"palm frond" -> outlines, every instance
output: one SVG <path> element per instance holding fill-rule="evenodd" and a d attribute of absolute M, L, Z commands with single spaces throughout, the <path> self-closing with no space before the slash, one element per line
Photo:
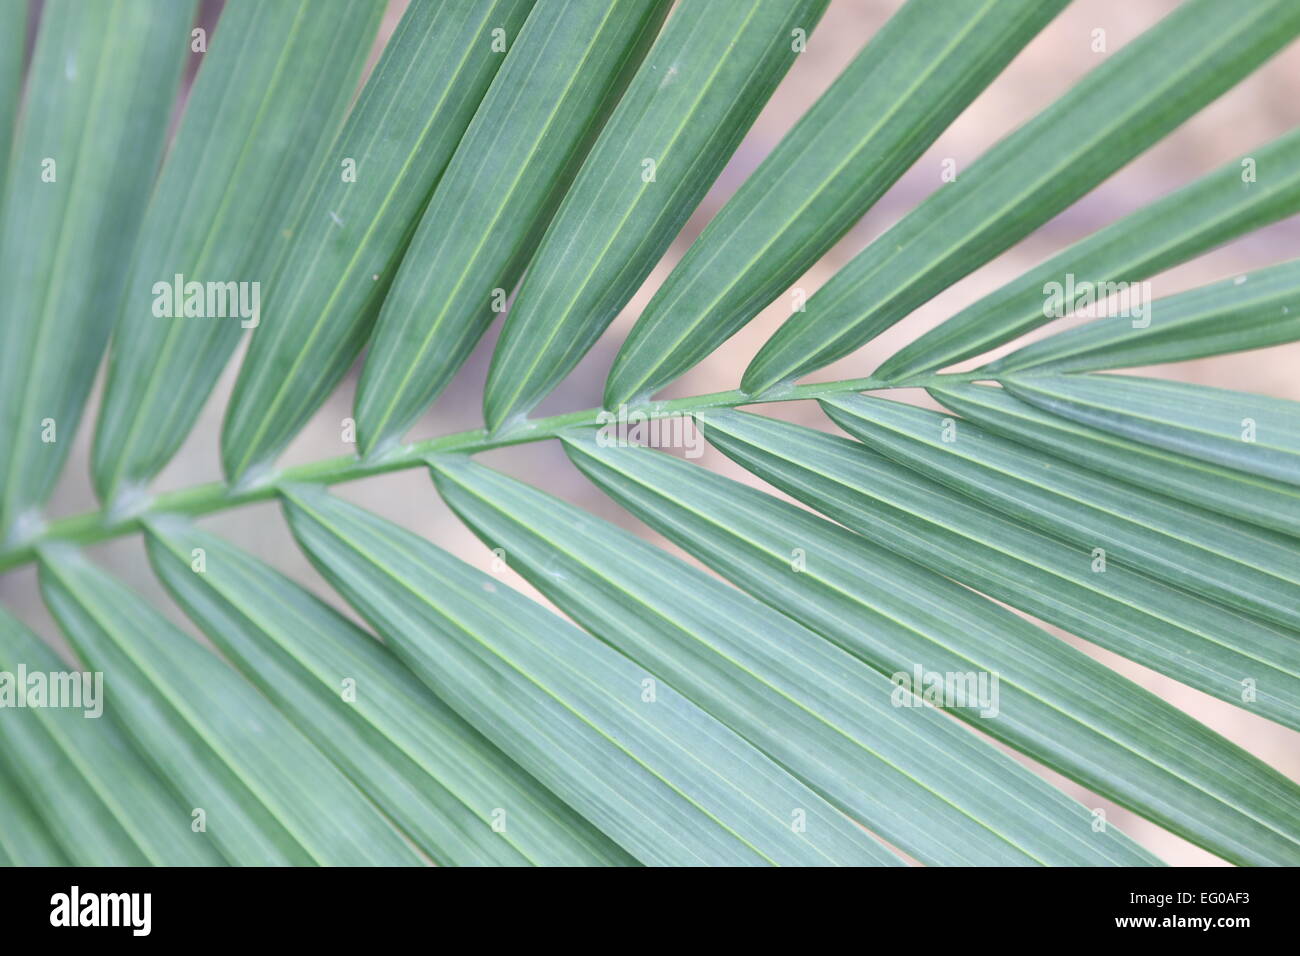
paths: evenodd
<path fill-rule="evenodd" d="M 1292 485 L 1300 485 L 1300 403 L 1242 392 L 1132 376 L 1072 375 L 1033 377 L 1014 375 L 1001 378 L 1004 387 L 1015 396 L 1057 414 L 1149 445 Z"/>
<path fill-rule="evenodd" d="M 1289 540 L 1300 539 L 1300 490 L 1290 484 L 1247 473 L 1134 440 L 1083 423 L 1075 418 L 1056 415 L 1014 397 L 1008 389 L 977 385 L 947 384 L 930 389 L 937 401 L 980 426 L 1103 474 L 1122 479 L 1136 487 L 1156 489 L 1168 497 L 1193 504 L 1212 512 L 1285 534 Z"/>
<path fill-rule="evenodd" d="M 235 0 L 226 10 L 189 97 L 184 117 L 146 213 L 108 363 L 108 380 L 97 424 L 92 472 L 101 502 L 123 509 L 178 451 L 243 333 L 260 315 L 230 323 L 205 314 L 184 322 L 189 283 L 226 282 L 234 276 L 269 287 L 272 250 L 282 245 L 296 187 L 314 159 L 330 145 L 341 123 L 378 21 L 378 7 L 341 0 L 272 4 Z M 161 321 L 154 308 L 157 281 L 172 289 L 170 321 Z"/>
<path fill-rule="evenodd" d="M 522 770 L 427 689 L 383 644 L 281 574 L 218 538 L 180 521 L 151 524 L 148 539 L 151 561 L 165 585 L 221 651 L 435 861 L 442 864 L 561 865 L 628 862 L 631 858 Z M 512 825 L 498 833 L 481 824 L 500 806 L 509 808 Z M 204 573 L 194 574 L 194 554 L 203 554 Z"/>
<path fill-rule="evenodd" d="M 593 141 L 645 55 L 668 8 L 662 0 L 564 6 L 555 17 L 529 18 L 479 107 L 460 147 L 437 187 L 380 314 L 358 389 L 356 412 L 359 448 L 364 455 L 396 442 L 450 381 L 496 315 L 500 314 Z"/>
<path fill-rule="evenodd" d="M 294 240 L 280 256 L 273 293 L 268 295 L 265 310 L 278 317 L 255 334 L 228 407 L 220 441 L 226 478 L 236 482 L 256 466 L 267 468 L 341 379 L 362 348 L 435 183 L 440 179 L 506 54 L 493 40 L 497 31 L 506 44 L 515 38 L 534 3 L 530 0 L 495 0 L 481 3 L 412 3 L 332 147 L 318 158 L 305 198 L 290 226 Z M 347 160 L 354 162 L 355 176 L 348 176 Z"/>
<path fill-rule="evenodd" d="M 126 265 L 162 153 L 170 108 L 187 50 L 186 31 L 193 14 L 193 3 L 178 2 L 161 6 L 148 0 L 116 0 L 86 8 L 72 0 L 51 0 L 44 12 L 15 143 L 0 235 L 0 257 L 8 269 L 3 294 L 4 347 L 0 350 L 0 483 L 0 538 L 17 539 L 29 533 L 65 461 L 113 324 L 102 315 L 105 303 L 115 303 L 126 284 Z"/>
<path fill-rule="evenodd" d="M 964 372 L 945 372 L 1094 302 L 1095 289 L 1136 285 L 1300 209 L 1300 131 L 1285 134 L 1070 245 L 892 353 L 872 376 L 808 384 L 796 380 L 848 355 L 1042 225 L 1239 82 L 1300 34 L 1300 6 L 1286 0 L 1188 0 L 878 236 L 787 318 L 730 391 L 655 400 L 813 269 L 1022 50 L 1038 41 L 1068 0 L 908 0 L 738 188 L 649 299 L 604 379 L 605 407 L 531 418 L 625 308 L 732 158 L 788 69 L 815 50 L 828 0 L 411 1 L 358 91 L 384 8 L 355 0 L 228 0 L 188 93 L 178 98 L 196 4 L 158 0 L 39 4 L 33 62 L 24 67 L 27 3 L 0 1 L 0 571 L 33 565 L 62 639 L 0 612 L 0 865 L 106 865 L 1160 865 L 1157 853 L 1104 818 L 1105 799 L 1236 865 L 1300 865 L 1300 783 L 1071 641 L 1081 638 L 1292 735 L 1300 717 L 1300 405 L 1280 398 L 1143 376 L 1131 371 L 1300 340 L 1297 259 L 1252 270 L 1039 338 Z M 325 488 L 398 470 L 427 468 L 437 497 L 484 545 L 490 573 Z M 192 520 L 267 501 L 278 503 L 300 553 L 336 592 L 333 596 Z M 476 429 L 403 443 L 503 312 Z M 368 346 L 353 407 L 357 454 L 284 467 L 276 464 Z M 521 481 L 473 456 L 543 441 L 614 501 L 616 520 L 542 490 L 546 460 Z M 108 369 L 88 466 L 100 510 L 50 519 L 42 512 L 66 461 L 101 360 Z M 158 313 L 155 286 L 175 281 L 265 286 L 256 316 Z M 101 717 L 29 699 L 15 674 L 68 675 L 108 685 Z M 100 568 L 86 547 L 137 533 L 173 609 L 151 606 L 132 567 Z M 680 440 L 696 426 L 736 479 L 646 445 L 645 426 L 673 424 Z M 161 491 L 159 476 L 190 440 L 207 440 L 225 478 Z M 218 437 L 198 423 L 244 333 L 239 319 L 255 319 Z M 812 400 L 829 419 L 818 429 L 741 407 Z M 942 411 L 894 400 L 923 387 Z"/>
<path fill-rule="evenodd" d="M 644 400 L 711 353 L 816 262 L 854 224 L 1030 40 L 1066 5 L 1060 0 L 958 5 L 943 0 L 923 0 L 905 5 L 867 45 L 711 221 L 644 310 L 612 365 L 603 399 L 607 409 Z"/>
<path fill-rule="evenodd" d="M 328 579 L 386 637 L 417 674 L 544 783 L 643 862 L 654 864 L 868 863 L 901 861 L 768 757 L 665 683 L 656 686 L 651 706 L 643 699 L 648 672 L 582 631 L 418 537 L 318 493 L 289 495 L 290 519 L 299 540 Z"/>
<path fill-rule="evenodd" d="M 1057 102 L 996 145 L 862 252 L 809 300 L 806 311 L 793 316 L 758 353 L 744 374 L 741 387 L 752 394 L 760 393 L 849 354 L 938 293 L 1039 226 L 1228 89 L 1300 32 L 1300 8 L 1286 2 L 1251 2 L 1240 8 L 1210 0 L 1190 0 L 1152 29 L 1110 57 Z"/>
<path fill-rule="evenodd" d="M 1115 673 L 985 599 L 925 569 L 922 549 L 904 544 L 889 528 L 886 516 L 866 511 L 867 492 L 859 486 L 847 505 L 823 489 L 834 451 L 853 457 L 852 479 L 883 486 L 860 465 L 871 453 L 857 444 L 743 413 L 723 412 L 706 416 L 706 435 L 723 451 L 786 492 L 808 502 L 853 531 L 700 468 L 651 450 L 585 448 L 578 465 L 629 510 L 743 589 L 807 625 L 886 675 L 909 674 L 918 662 L 930 672 L 999 674 L 1000 700 L 995 719 L 982 719 L 979 705 L 947 706 L 946 711 L 1098 791 L 1231 858 L 1241 846 L 1264 847 L 1276 863 L 1300 853 L 1300 818 L 1293 812 L 1300 788 Z M 1240 793 L 1236 789 L 1248 765 L 1260 776 Z M 754 436 L 765 428 L 772 443 L 755 454 Z M 872 545 L 871 538 L 888 542 L 892 550 Z"/>
<path fill-rule="evenodd" d="M 399 835 L 340 771 L 250 684 L 118 582 L 77 554 L 52 551 L 41 556 L 41 585 L 46 602 L 86 665 L 111 675 L 119 690 L 114 699 L 127 717 L 125 727 L 161 773 L 169 779 L 181 798 L 202 814 L 204 833 L 235 863 L 414 864 L 418 859 Z"/>
<path fill-rule="evenodd" d="M 574 367 L 635 292 L 726 163 L 797 54 L 796 31 L 811 33 L 828 0 L 789 0 L 785 3 L 679 4 L 601 134 L 535 254 L 517 300 L 505 322 L 485 388 L 484 419 L 491 432 L 528 412 Z"/>
<path fill-rule="evenodd" d="M 5 846 L 15 845 L 14 855 L 62 858 L 79 865 L 202 865 L 224 860 L 204 837 L 191 837 L 189 813 L 129 743 L 112 710 L 88 721 L 84 711 L 93 710 L 91 701 L 83 697 L 83 713 L 61 708 L 32 707 L 6 711 L 0 726 L 4 767 L 10 785 L 22 786 L 31 797 L 31 804 L 15 795 L 11 803 L 25 815 L 5 827 Z M 0 610 L 1 660 L 8 674 L 17 674 L 22 667 L 41 674 L 65 672 L 68 664 L 14 618 Z M 29 816 L 40 816 L 39 826 Z M 95 707 L 108 703 L 101 697 Z"/>
<path fill-rule="evenodd" d="M 769 419 L 739 414 L 713 413 L 705 420 L 710 442 L 771 483 L 868 538 L 989 595 L 1226 700 L 1242 703 L 1240 680 L 1262 668 L 1268 699 L 1260 705 L 1274 719 L 1295 727 L 1300 703 L 1295 675 L 1296 644 L 1289 629 L 1249 618 L 1178 587 L 1167 586 L 1129 564 L 1112 567 L 1105 552 L 1067 543 L 983 506 L 979 501 L 895 463 L 860 444 Z"/>
<path fill-rule="evenodd" d="M 1267 223 L 1295 214 L 1300 208 L 1300 132 L 1292 132 L 1103 228 L 949 318 L 890 357 L 875 373 L 883 379 L 904 380 L 981 354 L 1075 309 L 1083 298 L 1110 283 L 1137 283 Z M 1059 308 L 1045 310 L 1045 288 L 1060 294 Z M 1266 172 L 1250 181 L 1244 176 L 1246 163 Z M 1190 357 L 1188 352 L 1170 351 L 1163 354 Z M 1081 283 L 1070 282 L 1071 275 L 1085 279 Z"/>

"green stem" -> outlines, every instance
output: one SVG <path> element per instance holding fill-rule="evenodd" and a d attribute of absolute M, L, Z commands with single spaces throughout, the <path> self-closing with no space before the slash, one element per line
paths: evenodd
<path fill-rule="evenodd" d="M 481 428 L 402 445 L 370 460 L 347 455 L 278 470 L 247 486 L 233 486 L 219 481 L 163 493 L 136 503 L 129 514 L 115 515 L 109 511 L 89 512 L 53 521 L 28 539 L 0 553 L 0 573 L 35 560 L 40 547 L 55 544 L 86 545 L 141 531 L 147 521 L 165 514 L 196 517 L 276 497 L 282 487 L 293 484 L 331 485 L 422 465 L 431 455 L 470 454 L 497 448 L 549 439 L 566 429 L 598 426 L 601 409 L 589 409 L 522 423 L 502 433 L 491 435 Z M 755 397 L 736 390 L 643 404 L 631 410 L 652 420 L 701 410 L 764 403 L 814 399 L 827 395 L 892 388 L 925 387 L 932 384 L 971 381 L 981 376 L 973 373 L 922 376 L 893 384 L 866 377 L 796 386 L 781 386 Z"/>

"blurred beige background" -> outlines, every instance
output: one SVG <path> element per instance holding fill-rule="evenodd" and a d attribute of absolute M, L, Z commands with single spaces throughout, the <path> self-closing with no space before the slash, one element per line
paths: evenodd
<path fill-rule="evenodd" d="M 917 335 L 1081 237 L 1300 124 L 1300 50 L 1297 43 L 1115 176 L 1016 246 L 940 295 L 868 346 L 813 377 L 823 379 L 863 376 Z M 1111 54 L 1176 7 L 1176 0 L 1078 0 L 1044 30 L 841 242 L 798 283 L 811 291 L 939 185 L 941 161 L 951 156 L 962 170 L 999 139 L 1041 110 L 1106 58 L 1090 49 L 1093 29 L 1104 28 Z M 703 226 L 902 0 L 833 0 L 820 26 L 712 190 L 633 301 L 581 365 L 537 413 L 545 414 L 599 405 L 604 375 L 635 317 Z M 1300 779 L 1300 736 L 1073 638 L 1066 638 L 1296 779 Z M 491 555 L 439 502 L 425 473 L 419 469 L 340 486 L 338 494 L 421 533 L 484 569 Z M 1283 347 L 1134 372 L 1300 400 L 1300 342 Z M 1300 256 L 1300 222 L 1293 218 L 1250 235 L 1152 280 L 1157 297 Z M 664 544 L 585 482 L 551 444 L 495 451 L 482 459 Z M 248 548 L 340 604 L 299 553 L 274 505 L 258 505 L 210 518 L 204 524 Z M 735 387 L 747 362 L 788 313 L 783 299 L 670 389 L 668 395 L 698 394 Z M 447 392 L 408 437 L 417 439 L 476 426 L 495 328 Z M 160 490 L 219 478 L 217 447 L 222 410 L 234 376 L 231 366 L 186 447 L 158 481 Z M 1205 864 L 1219 860 L 1042 768 L 1034 768 L 1091 807 L 1105 807 L 1108 819 L 1172 864 Z M 285 454 L 283 463 L 296 463 L 343 454 L 339 422 L 350 414 L 356 370 Z M 129 539 L 96 547 L 96 557 L 195 632 L 152 578 L 139 541 Z M 96 507 L 87 476 L 89 428 L 83 428 L 49 511 L 59 516 Z M 55 642 L 56 630 L 36 597 L 34 572 L 25 569 L 0 577 L 0 598 Z M 833 431 L 811 404 L 786 403 L 764 411 Z M 711 450 L 702 461 L 733 478 L 761 484 Z M 382 42 L 405 4 L 391 3 Z M 892 392 L 890 397 L 929 403 L 925 395 Z M 210 19 L 220 3 L 207 2 L 203 14 Z M 536 597 L 536 593 L 512 575 L 510 582 Z"/>

